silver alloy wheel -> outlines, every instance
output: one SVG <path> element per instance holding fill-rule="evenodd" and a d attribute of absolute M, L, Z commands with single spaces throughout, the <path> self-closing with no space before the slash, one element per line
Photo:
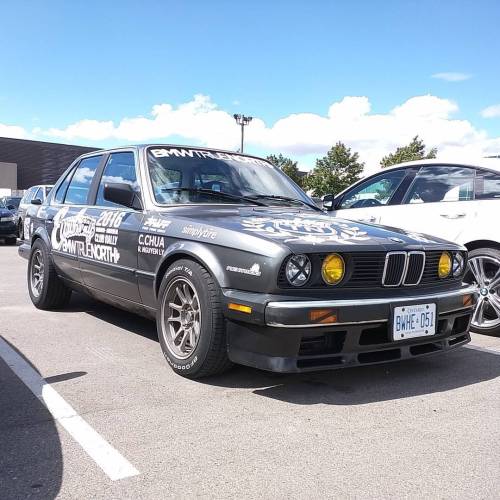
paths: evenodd
<path fill-rule="evenodd" d="M 467 272 L 464 281 L 476 285 L 478 289 L 478 301 L 472 319 L 472 326 L 479 328 L 494 328 L 500 326 L 500 260 L 486 255 L 479 255 L 469 259 Z"/>
<path fill-rule="evenodd" d="M 194 286 L 187 278 L 182 277 L 178 277 L 170 283 L 164 295 L 161 314 L 162 322 L 162 334 L 168 348 L 174 356 L 180 359 L 184 359 L 188 358 L 196 347 L 200 336 L 201 328 L 201 309 L 198 295 Z"/>
<path fill-rule="evenodd" d="M 42 292 L 44 279 L 44 268 L 43 255 L 41 250 L 38 247 L 33 253 L 31 260 L 30 277 L 30 285 L 32 293 L 35 297 L 39 297 Z"/>

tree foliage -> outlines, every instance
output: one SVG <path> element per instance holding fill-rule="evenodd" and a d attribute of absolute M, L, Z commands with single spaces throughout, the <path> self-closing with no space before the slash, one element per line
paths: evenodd
<path fill-rule="evenodd" d="M 396 148 L 396 151 L 384 157 L 381 161 L 381 166 L 384 168 L 396 164 L 408 161 L 436 158 L 437 149 L 433 148 L 426 154 L 426 147 L 422 139 L 419 139 L 417 134 L 408 145 Z"/>
<path fill-rule="evenodd" d="M 289 177 L 297 184 L 302 187 L 303 183 L 303 179 L 299 172 L 298 163 L 284 156 L 280 153 L 279 155 L 271 155 L 267 156 L 267 160 L 279 168 Z"/>
<path fill-rule="evenodd" d="M 359 161 L 359 156 L 357 152 L 351 152 L 351 149 L 341 142 L 337 142 L 328 152 L 326 156 L 316 160 L 316 165 L 307 178 L 307 188 L 312 190 L 314 196 L 320 197 L 329 194 L 336 194 L 360 179 L 362 173 L 364 168 L 364 163 Z"/>

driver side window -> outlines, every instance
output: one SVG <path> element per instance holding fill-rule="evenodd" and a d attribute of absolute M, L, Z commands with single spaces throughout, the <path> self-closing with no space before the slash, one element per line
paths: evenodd
<path fill-rule="evenodd" d="M 396 170 L 378 175 L 360 184 L 350 191 L 345 194 L 339 206 L 340 209 L 347 209 L 373 207 L 387 204 L 394 194 L 403 180 L 406 174 L 404 170 Z"/>

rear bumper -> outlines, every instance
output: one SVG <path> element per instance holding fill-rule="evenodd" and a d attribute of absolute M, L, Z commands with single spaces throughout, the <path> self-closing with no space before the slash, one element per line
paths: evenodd
<path fill-rule="evenodd" d="M 255 305 L 255 318 L 247 318 L 244 313 L 234 312 L 227 316 L 228 346 L 229 357 L 234 362 L 266 370 L 281 372 L 297 372 L 345 367 L 401 360 L 443 352 L 453 349 L 470 341 L 469 328 L 475 301 L 475 288 L 464 287 L 458 290 L 392 299 L 340 300 L 284 301 L 268 300 L 261 310 Z M 397 306 L 427 303 L 436 303 L 438 321 L 435 335 L 395 341 L 392 337 L 392 309 Z M 337 322 L 333 324 L 316 324 L 307 319 L 310 310 L 315 308 L 329 308 L 335 311 Z M 236 301 L 235 292 L 232 290 L 230 301 Z"/>

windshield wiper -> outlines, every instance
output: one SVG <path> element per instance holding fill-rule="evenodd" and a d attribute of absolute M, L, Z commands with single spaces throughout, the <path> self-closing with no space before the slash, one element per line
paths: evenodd
<path fill-rule="evenodd" d="M 252 199 L 256 198 L 257 199 L 273 199 L 283 201 L 293 202 L 297 202 L 309 207 L 316 211 L 324 212 L 320 209 L 320 208 L 313 204 L 300 199 L 285 196 L 275 195 L 268 195 L 260 194 L 258 195 L 252 196 Z"/>
<path fill-rule="evenodd" d="M 216 191 L 209 189 L 200 188 L 179 187 L 175 188 L 162 188 L 160 192 L 179 191 L 186 191 L 196 193 L 206 194 L 218 197 L 239 201 L 243 201 L 251 203 L 255 205 L 262 206 L 269 206 L 264 203 L 248 197 L 242 196 Z"/>

